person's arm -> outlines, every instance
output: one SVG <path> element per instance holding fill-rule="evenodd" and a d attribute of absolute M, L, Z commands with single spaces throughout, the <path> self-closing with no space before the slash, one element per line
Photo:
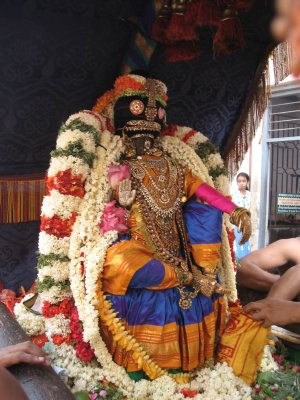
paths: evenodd
<path fill-rule="evenodd" d="M 272 325 L 276 325 L 283 326 L 292 323 L 300 323 L 300 302 L 296 302 L 274 298 L 270 297 L 260 301 L 248 303 L 244 308 L 244 312 L 251 314 L 254 320 L 263 320 L 264 322 L 263 326 L 268 327 Z"/>
<path fill-rule="evenodd" d="M 267 272 L 267 270 L 271 270 L 275 268 L 280 267 L 286 263 L 289 260 L 288 255 L 292 258 L 295 252 L 295 247 L 297 250 L 300 243 L 294 239 L 283 239 L 275 242 L 262 249 L 254 251 L 239 260 L 240 266 L 237 271 L 237 281 L 238 285 L 261 291 L 269 291 L 275 283 L 279 280 L 280 276 Z"/>
<path fill-rule="evenodd" d="M 237 270 L 236 278 L 238 285 L 259 291 L 268 292 L 272 287 L 276 283 L 280 277 L 279 275 L 273 274 L 264 270 L 257 265 L 253 261 L 252 263 L 251 257 L 247 258 L 245 257 L 239 260 L 240 266 Z"/>
<path fill-rule="evenodd" d="M 27 342 L 18 343 L 18 344 L 5 347 L 0 350 L 0 367 L 8 367 L 15 364 L 22 362 L 36 364 L 49 365 L 47 357 L 47 353 L 31 342 L 27 340 Z"/>
<path fill-rule="evenodd" d="M 295 299 L 300 292 L 300 264 L 295 266 L 288 269 L 272 287 L 267 297 L 278 298 L 285 300 L 291 300 Z"/>
<path fill-rule="evenodd" d="M 286 325 L 290 323 L 295 323 L 300 322 L 300 302 L 294 302 L 290 300 L 294 299 L 299 294 L 300 290 L 300 264 L 289 269 L 273 286 L 266 299 L 248 304 L 244 307 L 245 312 L 252 313 L 253 318 L 256 320 L 264 320 L 264 326 L 275 325 Z"/>

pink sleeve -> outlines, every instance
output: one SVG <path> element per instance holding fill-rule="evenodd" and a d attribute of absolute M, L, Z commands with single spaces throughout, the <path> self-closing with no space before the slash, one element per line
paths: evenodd
<path fill-rule="evenodd" d="M 199 185 L 195 192 L 196 195 L 202 200 L 215 207 L 220 210 L 229 214 L 237 207 L 236 204 L 223 195 L 218 191 L 207 184 L 203 183 L 203 184 Z"/>

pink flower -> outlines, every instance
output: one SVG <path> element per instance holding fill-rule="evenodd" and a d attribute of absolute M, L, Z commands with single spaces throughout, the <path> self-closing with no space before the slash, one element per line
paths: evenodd
<path fill-rule="evenodd" d="M 97 400 L 98 396 L 98 394 L 96 393 L 91 393 L 89 394 L 90 400 Z"/>
<path fill-rule="evenodd" d="M 123 208 L 119 207 L 115 207 L 116 201 L 117 200 L 113 200 L 113 201 L 107 204 L 104 210 L 103 214 L 102 219 L 99 225 L 101 234 L 103 234 L 108 231 L 115 230 L 119 233 L 123 233 L 128 231 L 128 226 L 126 225 L 126 221 L 125 217 L 128 211 Z"/>
<path fill-rule="evenodd" d="M 126 165 L 120 165 L 110 164 L 108 172 L 108 176 L 110 184 L 113 189 L 116 189 L 120 182 L 125 179 L 129 179 L 131 177 L 131 173 L 130 168 Z"/>

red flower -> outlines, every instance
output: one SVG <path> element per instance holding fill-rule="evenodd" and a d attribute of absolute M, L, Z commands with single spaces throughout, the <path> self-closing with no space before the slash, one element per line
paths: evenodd
<path fill-rule="evenodd" d="M 90 362 L 94 356 L 94 352 L 91 348 L 90 344 L 86 342 L 83 340 L 82 327 L 81 323 L 79 319 L 77 308 L 74 307 L 70 317 L 70 321 L 69 325 L 71 330 L 71 336 L 72 338 L 75 342 L 75 349 L 77 357 L 81 359 L 82 361 L 86 362 Z"/>
<path fill-rule="evenodd" d="M 14 314 L 14 308 L 15 304 L 21 301 L 21 298 L 18 299 L 15 292 L 9 289 L 3 289 L 0 294 L 0 302 L 2 302 L 8 309 L 13 316 Z"/>
<path fill-rule="evenodd" d="M 56 316 L 54 315 L 62 314 L 66 317 L 68 317 L 69 316 L 74 305 L 73 301 L 65 299 L 58 305 L 52 305 L 50 302 L 46 301 L 43 303 L 42 312 L 43 316 L 47 318 L 50 318 Z"/>
<path fill-rule="evenodd" d="M 180 390 L 180 394 L 181 393 L 186 397 L 190 398 L 194 398 L 199 392 L 195 390 L 193 390 L 193 391 L 187 388 L 184 388 Z"/>
<path fill-rule="evenodd" d="M 164 128 L 163 129 L 162 134 L 161 132 L 162 136 L 175 136 L 178 126 L 175 124 L 171 124 L 169 125 L 168 125 Z"/>
<path fill-rule="evenodd" d="M 49 341 L 46 335 L 44 334 L 40 334 L 42 335 L 38 335 L 32 336 L 30 337 L 31 341 L 39 347 L 41 348 Z"/>
<path fill-rule="evenodd" d="M 40 229 L 41 231 L 45 231 L 47 234 L 51 234 L 59 238 L 67 237 L 70 236 L 72 228 L 77 216 L 77 213 L 73 212 L 71 215 L 71 217 L 67 219 L 63 219 L 56 215 L 52 217 L 48 217 L 42 216 Z"/>
<path fill-rule="evenodd" d="M 116 79 L 114 87 L 115 89 L 114 91 L 116 96 L 122 92 L 125 91 L 135 90 L 145 92 L 145 87 L 143 83 L 138 82 L 133 78 L 127 75 L 128 76 L 120 76 L 120 77 Z"/>
<path fill-rule="evenodd" d="M 111 103 L 115 100 L 115 93 L 113 89 L 111 90 L 109 90 L 102 95 L 102 96 L 98 98 L 96 103 L 92 110 L 94 112 L 96 112 L 100 113 L 105 112 L 105 110 L 109 105 Z"/>
<path fill-rule="evenodd" d="M 86 363 L 89 362 L 93 359 L 94 355 L 94 351 L 93 351 L 88 343 L 81 341 L 83 342 L 80 342 L 75 345 L 76 356 Z"/>
<path fill-rule="evenodd" d="M 84 181 L 81 174 L 76 175 L 72 175 L 71 169 L 59 172 L 54 176 L 47 177 L 46 181 L 47 193 L 50 193 L 51 189 L 55 189 L 59 191 L 59 193 L 73 196 L 82 198 L 85 194 L 84 185 Z"/>
<path fill-rule="evenodd" d="M 198 132 L 194 130 L 190 130 L 183 138 L 182 141 L 185 143 L 187 143 L 188 140 Z"/>
<path fill-rule="evenodd" d="M 231 257 L 233 262 L 235 261 L 235 257 L 234 244 L 235 234 L 234 236 L 234 231 L 232 228 L 231 230 L 227 228 L 226 229 L 228 238 L 230 247 Z"/>
<path fill-rule="evenodd" d="M 66 334 L 68 335 L 64 336 L 60 334 L 56 334 L 52 335 L 52 340 L 55 345 L 59 346 L 63 343 L 65 343 L 70 344 L 72 340 L 71 334 Z"/>

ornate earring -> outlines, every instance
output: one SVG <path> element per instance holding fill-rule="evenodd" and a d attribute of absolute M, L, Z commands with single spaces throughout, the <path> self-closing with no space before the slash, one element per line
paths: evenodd
<path fill-rule="evenodd" d="M 138 99 L 131 101 L 129 108 L 130 108 L 130 112 L 134 115 L 139 115 L 143 112 L 145 107 L 143 102 L 140 100 L 136 100 Z"/>

